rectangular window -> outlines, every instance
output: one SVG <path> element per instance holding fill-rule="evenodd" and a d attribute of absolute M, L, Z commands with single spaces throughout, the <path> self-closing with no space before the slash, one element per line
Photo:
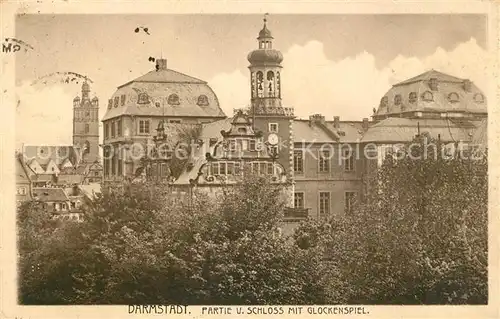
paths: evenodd
<path fill-rule="evenodd" d="M 354 169 L 354 150 L 350 148 L 344 148 L 343 151 L 343 162 L 344 170 L 347 171 L 353 171 Z"/>
<path fill-rule="evenodd" d="M 251 151 L 255 151 L 256 149 L 256 143 L 255 139 L 250 139 L 249 142 L 249 150 Z"/>
<path fill-rule="evenodd" d="M 302 192 L 297 192 L 295 193 L 294 194 L 294 206 L 295 208 L 299 208 L 303 209 L 304 207 L 304 193 Z"/>
<path fill-rule="evenodd" d="M 212 169 L 212 175 L 219 175 L 219 163 L 212 163 L 211 167 Z"/>
<path fill-rule="evenodd" d="M 259 174 L 262 175 L 266 174 L 267 170 L 267 163 L 260 163 L 259 166 Z"/>
<path fill-rule="evenodd" d="M 240 162 L 235 162 L 234 165 L 234 174 L 237 175 L 241 174 L 241 166 Z"/>
<path fill-rule="evenodd" d="M 223 162 L 219 163 L 220 176 L 221 175 L 226 175 L 227 173 L 226 167 L 226 163 L 224 162 Z"/>
<path fill-rule="evenodd" d="M 115 122 L 113 122 L 115 121 L 111 122 L 111 137 L 114 138 L 115 136 Z"/>
<path fill-rule="evenodd" d="M 330 193 L 328 192 L 320 192 L 319 195 L 319 209 L 320 217 L 325 217 L 329 215 L 330 211 Z"/>
<path fill-rule="evenodd" d="M 114 107 L 118 107 L 119 103 L 119 99 L 120 99 L 118 96 L 114 98 Z"/>
<path fill-rule="evenodd" d="M 348 213 L 352 212 L 353 206 L 355 203 L 357 197 L 357 193 L 355 192 L 345 192 L 345 213 Z"/>
<path fill-rule="evenodd" d="M 118 175 L 121 176 L 123 171 L 123 163 L 122 159 L 119 159 L 118 162 Z"/>
<path fill-rule="evenodd" d="M 301 150 L 295 150 L 294 153 L 294 172 L 298 173 L 302 173 L 303 171 L 303 151 Z"/>
<path fill-rule="evenodd" d="M 150 132 L 150 124 L 148 120 L 140 120 L 139 123 L 139 134 L 149 134 Z"/>
<path fill-rule="evenodd" d="M 234 173 L 234 163 L 232 162 L 228 162 L 227 165 L 227 174 L 229 175 L 233 175 Z"/>
<path fill-rule="evenodd" d="M 109 138 L 109 123 L 105 123 L 105 127 L 104 131 L 105 139 Z"/>
<path fill-rule="evenodd" d="M 267 174 L 270 175 L 274 175 L 273 163 L 267 163 Z"/>
<path fill-rule="evenodd" d="M 17 194 L 20 195 L 26 195 L 26 187 L 18 187 L 17 190 Z"/>
<path fill-rule="evenodd" d="M 278 124 L 276 123 L 269 123 L 269 132 L 276 133 L 278 133 Z"/>
<path fill-rule="evenodd" d="M 120 136 L 122 135 L 122 122 L 123 121 L 119 120 L 117 122 L 117 135 Z"/>
<path fill-rule="evenodd" d="M 236 149 L 236 140 L 232 139 L 233 140 L 229 140 L 229 150 L 232 151 L 236 151 L 237 147 Z"/>
<path fill-rule="evenodd" d="M 319 162 L 319 171 L 322 172 L 329 172 L 330 170 L 330 151 L 320 151 L 318 160 Z"/>
<path fill-rule="evenodd" d="M 121 104 L 122 106 L 125 105 L 126 95 L 121 95 Z"/>
<path fill-rule="evenodd" d="M 89 133 L 89 124 L 85 124 L 85 132 L 86 134 Z"/>

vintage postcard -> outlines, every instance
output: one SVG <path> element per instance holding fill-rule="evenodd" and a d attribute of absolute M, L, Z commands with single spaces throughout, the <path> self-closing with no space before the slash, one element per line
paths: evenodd
<path fill-rule="evenodd" d="M 2 7 L 1 215 L 1 318 L 178 318 L 363 317 L 386 318 L 499 318 L 499 178 L 499 39 L 498 4 L 485 1 L 408 2 L 402 1 L 340 2 L 134 1 L 78 2 L 74 1 L 3 1 Z"/>

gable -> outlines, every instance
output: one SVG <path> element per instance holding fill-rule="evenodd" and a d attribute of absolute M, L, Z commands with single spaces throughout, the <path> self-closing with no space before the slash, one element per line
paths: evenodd
<path fill-rule="evenodd" d="M 45 173 L 45 171 L 41 166 L 36 159 L 32 159 L 34 160 L 30 161 L 28 165 L 31 170 L 37 174 L 41 174 Z"/>
<path fill-rule="evenodd" d="M 60 171 L 58 167 L 54 161 L 52 160 L 50 160 L 47 164 L 45 173 L 46 172 L 48 174 L 58 174 Z"/>

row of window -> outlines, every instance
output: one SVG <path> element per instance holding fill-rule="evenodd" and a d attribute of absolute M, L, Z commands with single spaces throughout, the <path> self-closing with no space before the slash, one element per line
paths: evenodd
<path fill-rule="evenodd" d="M 431 91 L 426 91 L 421 95 L 421 100 L 429 102 L 435 100 Z M 456 103 L 460 101 L 460 98 L 458 94 L 454 92 L 448 94 L 447 98 L 450 103 Z M 408 99 L 409 103 L 414 103 L 418 100 L 417 92 L 409 92 Z M 474 96 L 474 101 L 478 103 L 484 103 L 484 96 L 480 93 L 476 93 Z M 401 94 L 396 94 L 394 97 L 394 105 L 400 105 L 403 103 Z M 381 100 L 380 105 L 382 107 L 388 107 L 388 97 L 384 96 Z"/>
<path fill-rule="evenodd" d="M 122 121 L 119 119 L 103 124 L 105 125 L 104 132 L 105 139 L 110 138 L 118 137 L 122 136 L 123 127 L 122 125 Z M 139 120 L 137 130 L 139 134 L 150 134 L 152 130 L 151 129 L 151 120 Z M 175 123 L 180 124 L 182 120 L 169 120 L 168 123 Z M 88 133 L 87 128 L 86 129 L 86 133 Z"/>
<path fill-rule="evenodd" d="M 121 96 L 117 96 L 112 99 L 108 99 L 108 109 L 111 109 L 113 107 L 118 107 L 119 105 L 124 106 L 126 101 L 126 95 L 122 94 Z M 176 94 L 170 94 L 167 99 L 167 103 L 170 105 L 180 105 L 180 97 Z M 147 93 L 139 93 L 137 101 L 138 104 L 150 104 L 150 99 Z M 197 105 L 202 106 L 207 106 L 210 104 L 207 95 L 200 95 L 197 100 Z M 155 104 L 156 108 L 161 106 L 159 102 L 156 102 Z"/>
<path fill-rule="evenodd" d="M 331 202 L 331 192 L 319 192 L 318 199 L 319 209 L 319 213 L 320 217 L 325 217 L 330 214 Z M 344 212 L 348 213 L 352 212 L 353 207 L 357 198 L 357 192 L 344 192 Z M 294 192 L 294 208 L 305 209 L 305 192 Z"/>
<path fill-rule="evenodd" d="M 319 172 L 326 173 L 331 171 L 331 153 L 329 150 L 319 151 L 318 162 L 318 168 Z M 354 167 L 355 157 L 354 152 L 348 149 L 343 149 L 342 160 L 342 164 L 344 171 L 349 172 L 354 171 Z M 294 164 L 294 172 L 300 174 L 304 172 L 304 150 L 295 150 L 294 153 L 293 166 Z"/>
<path fill-rule="evenodd" d="M 228 162 L 222 161 L 220 162 L 213 162 L 208 165 L 208 175 L 238 175 L 242 174 L 242 162 Z M 275 164 L 268 162 L 253 162 L 249 163 L 245 163 L 252 174 L 265 175 L 276 175 L 280 172 L 278 168 Z"/>
<path fill-rule="evenodd" d="M 122 176 L 123 174 L 123 162 L 125 162 L 121 159 L 117 158 L 115 160 L 109 159 L 105 159 L 104 162 L 104 174 L 107 178 L 109 175 L 116 176 Z"/>

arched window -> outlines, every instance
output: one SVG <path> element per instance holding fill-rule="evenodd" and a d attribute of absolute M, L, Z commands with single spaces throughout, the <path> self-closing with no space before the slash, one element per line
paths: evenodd
<path fill-rule="evenodd" d="M 389 97 L 385 96 L 381 99 L 380 103 L 380 107 L 383 108 L 387 107 L 388 103 L 388 98 Z"/>
<path fill-rule="evenodd" d="M 257 95 L 258 97 L 262 97 L 263 95 L 263 81 L 264 79 L 263 72 L 259 71 L 257 73 Z"/>
<path fill-rule="evenodd" d="M 208 97 L 205 95 L 200 95 L 198 98 L 197 105 L 202 106 L 208 106 L 209 104 Z"/>
<path fill-rule="evenodd" d="M 394 104 L 396 105 L 400 105 L 402 102 L 402 98 L 400 94 L 396 94 L 398 95 L 395 95 L 394 100 Z"/>
<path fill-rule="evenodd" d="M 255 72 L 252 72 L 251 75 L 251 96 L 252 98 L 255 97 L 256 93 L 255 84 L 256 83 L 255 78 Z"/>
<path fill-rule="evenodd" d="M 268 71 L 267 74 L 268 88 L 269 96 L 274 96 L 274 90 L 275 92 L 274 83 L 274 72 L 270 71 Z"/>
<path fill-rule="evenodd" d="M 281 97 L 280 82 L 280 72 L 277 72 L 276 81 L 276 89 L 275 87 L 276 95 L 279 97 Z"/>
<path fill-rule="evenodd" d="M 125 105 L 126 95 L 122 94 L 124 95 L 121 95 L 121 104 L 122 106 Z"/>
<path fill-rule="evenodd" d="M 244 134 L 248 133 L 247 132 L 246 128 L 238 128 L 238 133 Z"/>
<path fill-rule="evenodd" d="M 448 95 L 448 100 L 453 103 L 459 101 L 459 95 L 457 93 L 453 92 Z"/>
<path fill-rule="evenodd" d="M 148 104 L 149 102 L 149 98 L 147 94 L 145 93 L 139 93 L 138 98 L 138 102 L 136 103 L 141 104 Z"/>
<path fill-rule="evenodd" d="M 429 101 L 433 101 L 433 94 L 429 91 L 424 91 L 426 92 L 422 93 L 422 100 L 429 102 Z"/>
<path fill-rule="evenodd" d="M 118 107 L 119 103 L 119 98 L 117 95 L 114 99 L 114 106 L 115 108 Z"/>
<path fill-rule="evenodd" d="M 169 105 L 179 105 L 180 103 L 179 96 L 176 94 L 172 94 L 168 97 L 168 101 L 167 101 Z"/>
<path fill-rule="evenodd" d="M 155 102 L 155 105 L 158 109 L 160 106 L 160 102 Z"/>
<path fill-rule="evenodd" d="M 483 94 L 479 93 L 476 93 L 474 96 L 474 101 L 477 103 L 484 103 L 484 98 Z"/>
<path fill-rule="evenodd" d="M 85 124 L 85 133 L 89 133 L 89 124 Z"/>
<path fill-rule="evenodd" d="M 416 102 L 418 97 L 417 98 L 417 93 L 415 92 L 410 92 L 409 95 L 409 101 L 410 103 L 414 103 Z"/>
<path fill-rule="evenodd" d="M 111 109 L 113 105 L 113 101 L 114 100 L 110 99 L 108 101 L 108 109 Z"/>

